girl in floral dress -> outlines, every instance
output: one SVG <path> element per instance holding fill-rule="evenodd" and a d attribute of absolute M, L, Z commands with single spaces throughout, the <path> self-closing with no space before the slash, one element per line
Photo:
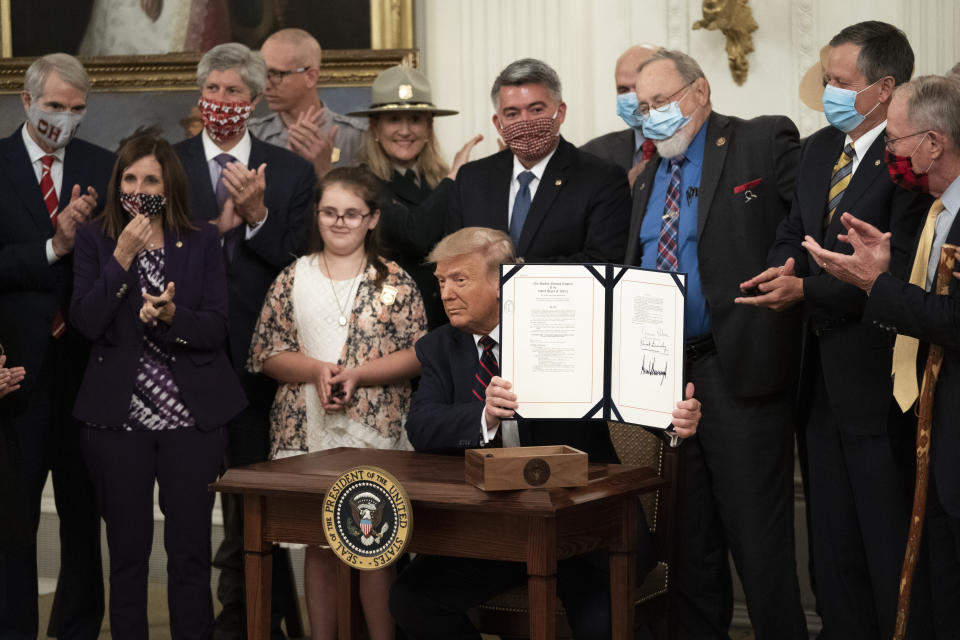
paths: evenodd
<path fill-rule="evenodd" d="M 280 273 L 267 295 L 252 341 L 248 370 L 263 373 L 281 382 L 271 412 L 271 457 L 276 458 L 343 446 L 395 449 L 411 449 L 403 428 L 411 397 L 410 381 L 421 370 L 412 346 L 426 331 L 426 314 L 415 282 L 397 264 L 379 257 L 378 220 L 379 180 L 364 168 L 339 168 L 328 173 L 318 186 L 319 195 L 310 251 Z M 305 567 L 305 590 L 313 640 L 336 637 L 336 574 L 338 561 L 328 548 L 307 547 Z M 387 604 L 393 569 L 361 572 L 359 579 L 360 596 L 372 640 L 393 639 L 394 627 Z"/>

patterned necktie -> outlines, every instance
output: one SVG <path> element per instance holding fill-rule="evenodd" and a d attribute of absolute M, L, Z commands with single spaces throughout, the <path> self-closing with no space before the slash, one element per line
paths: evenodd
<path fill-rule="evenodd" d="M 826 227 L 831 223 L 833 216 L 845 190 L 851 181 L 853 169 L 853 160 L 856 155 L 855 150 L 852 143 L 845 146 L 833 169 L 828 196 L 828 212 L 825 224 Z"/>
<path fill-rule="evenodd" d="M 220 167 L 220 173 L 216 179 L 215 195 L 218 207 L 218 212 L 222 212 L 226 201 L 230 197 L 230 193 L 223 179 L 223 173 L 228 163 L 238 161 L 235 157 L 227 153 L 222 153 L 214 157 L 214 159 Z M 224 251 L 228 262 L 232 262 L 243 224 L 237 227 L 229 231 L 224 235 L 223 242 Z"/>
<path fill-rule="evenodd" d="M 46 206 L 51 224 L 55 232 L 57 227 L 59 200 L 51 173 L 51 168 L 56 156 L 48 154 L 43 156 L 41 160 L 42 164 L 40 183 L 40 188 L 43 199 Z M 61 312 L 58 308 L 51 329 L 51 334 L 54 338 L 58 338 L 62 336 L 65 330 L 65 322 Z"/>
<path fill-rule="evenodd" d="M 476 398 L 485 402 L 485 391 L 492 377 L 500 374 L 500 370 L 498 362 L 493 352 L 493 348 L 497 342 L 489 336 L 484 336 L 479 339 L 479 344 L 483 349 L 478 362 L 478 367 L 474 377 L 472 391 Z"/>
<path fill-rule="evenodd" d="M 915 338 L 903 335 L 897 335 L 894 348 L 892 365 L 893 385 L 893 395 L 903 412 L 908 411 L 919 395 L 916 361 L 920 342 Z M 937 217 L 944 209 L 941 199 L 936 199 L 930 207 L 919 241 L 909 280 L 910 284 L 924 288 L 926 283 L 927 270 L 934 238 Z"/>
<path fill-rule="evenodd" d="M 498 376 L 500 372 L 499 365 L 493 351 L 496 341 L 488 335 L 480 338 L 479 343 L 483 350 L 478 362 L 477 370 L 474 376 L 472 394 L 485 403 L 485 390 L 493 376 Z M 489 444 L 494 447 L 502 447 L 502 438 L 503 426 L 502 423 Z"/>
<path fill-rule="evenodd" d="M 46 206 L 51 223 L 56 230 L 59 201 L 58 195 L 51 174 L 51 168 L 56 156 L 48 154 L 43 156 L 41 160 L 42 164 L 40 183 L 40 187 L 44 202 Z"/>
<path fill-rule="evenodd" d="M 655 151 L 655 145 L 652 140 L 646 139 L 641 145 L 641 161 L 645 162 L 649 160 L 653 155 Z"/>
<path fill-rule="evenodd" d="M 678 257 L 678 222 L 680 206 L 681 167 L 685 158 L 680 156 L 669 160 L 669 183 L 662 217 L 656 262 L 657 269 L 663 271 L 677 271 L 679 266 Z"/>
<path fill-rule="evenodd" d="M 531 196 L 529 186 L 536 175 L 530 171 L 525 171 L 520 173 L 517 177 L 520 187 L 515 199 L 510 221 L 509 229 L 509 233 L 515 247 L 519 245 L 520 236 L 531 205 Z"/>

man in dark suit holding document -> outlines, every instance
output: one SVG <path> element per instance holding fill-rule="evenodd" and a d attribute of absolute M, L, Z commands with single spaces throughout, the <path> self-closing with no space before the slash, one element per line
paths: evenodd
<path fill-rule="evenodd" d="M 420 385 L 414 396 L 406 426 L 409 439 L 418 451 L 453 453 L 472 448 L 501 446 L 501 421 L 511 418 L 517 405 L 517 396 L 510 391 L 510 382 L 499 377 L 499 264 L 515 262 L 513 246 L 505 232 L 471 226 L 444 238 L 428 257 L 435 264 L 441 296 L 450 324 L 436 328 L 415 345 L 422 368 Z M 464 612 L 499 593 L 524 582 L 527 573 L 522 563 L 419 555 L 399 577 L 391 591 L 390 608 L 399 625 L 410 638 L 480 638 Z M 591 553 L 558 563 L 558 591 L 576 638 L 610 638 L 610 603 L 606 553 Z M 673 413 L 673 426 L 682 438 L 695 433 L 700 414 L 700 403 L 692 397 L 692 385 L 687 388 L 687 400 L 678 403 Z M 554 440 L 537 444 L 568 444 L 589 450 L 580 440 L 599 429 L 584 429 L 582 422 L 567 422 L 564 435 L 543 428 L 539 433 Z M 520 443 L 528 444 L 527 433 L 521 420 Z"/>

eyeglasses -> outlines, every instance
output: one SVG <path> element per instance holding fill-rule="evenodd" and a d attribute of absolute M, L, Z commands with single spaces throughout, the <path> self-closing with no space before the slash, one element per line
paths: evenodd
<path fill-rule="evenodd" d="M 933 130 L 923 130 L 910 134 L 894 138 L 889 137 L 885 131 L 883 135 L 884 137 L 884 143 L 887 150 L 891 153 L 893 153 L 893 149 L 891 145 L 896 142 L 900 140 L 931 132 Z"/>
<path fill-rule="evenodd" d="M 684 85 L 669 96 L 661 99 L 652 104 L 645 103 L 640 103 L 635 110 L 636 114 L 642 117 L 647 117 L 651 109 L 662 112 L 671 102 L 673 97 L 689 87 L 694 83 L 691 82 Z"/>
<path fill-rule="evenodd" d="M 268 83 L 274 86 L 281 83 L 284 79 L 286 77 L 292 74 L 305 72 L 312 68 L 308 66 L 300 67 L 294 69 L 286 70 L 268 69 L 266 73 L 266 78 Z"/>
<path fill-rule="evenodd" d="M 350 228 L 358 228 L 362 223 L 363 219 L 371 214 L 371 212 L 361 213 L 355 210 L 348 210 L 342 213 L 333 208 L 322 208 L 318 210 L 318 216 L 321 222 L 328 226 L 333 226 L 342 220 L 344 225 Z"/>

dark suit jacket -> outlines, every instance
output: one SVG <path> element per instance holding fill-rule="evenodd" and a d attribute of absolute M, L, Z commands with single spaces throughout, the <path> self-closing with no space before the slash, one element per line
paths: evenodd
<path fill-rule="evenodd" d="M 630 208 L 630 194 L 625 171 L 579 150 L 561 137 L 558 148 L 547 165 L 533 200 L 516 249 L 519 255 L 529 262 L 619 262 L 622 257 Z M 508 232 L 508 204 L 514 157 L 508 149 L 466 164 L 459 171 L 450 201 L 446 233 L 470 226 L 484 226 Z"/>
<path fill-rule="evenodd" d="M 935 392 L 931 445 L 932 470 L 940 503 L 951 517 L 960 519 L 960 465 L 956 464 L 960 456 L 960 340 L 960 281 L 952 278 L 947 296 L 939 296 L 907 283 L 886 272 L 877 279 L 868 298 L 864 312 L 864 320 L 881 329 L 886 329 L 891 336 L 900 333 L 914 337 L 924 342 L 942 345 L 944 354 L 943 362 Z M 947 243 L 960 245 L 960 219 L 954 221 L 946 239 Z M 917 368 L 921 375 L 925 364 L 925 349 L 921 349 Z"/>
<path fill-rule="evenodd" d="M 78 366 L 77 376 L 85 359 L 87 343 L 69 329 L 69 309 L 73 283 L 73 254 L 67 254 L 51 265 L 46 261 L 45 242 L 55 234 L 22 138 L 21 126 L 11 136 L 0 141 L 0 229 L 0 322 L 18 335 L 22 358 L 10 360 L 8 366 L 26 366 L 26 378 L 18 394 L 28 395 L 33 386 L 47 347 L 56 313 L 59 309 L 68 323 L 67 331 L 61 340 L 66 340 Z M 73 140 L 65 149 L 63 179 L 60 197 L 60 209 L 69 203 L 73 185 L 78 184 L 85 193 L 88 186 L 94 187 L 100 196 L 96 214 L 101 209 L 115 160 L 114 154 L 102 148 L 81 140 Z"/>
<path fill-rule="evenodd" d="M 247 404 L 226 354 L 227 324 L 226 284 L 220 243 L 216 227 L 207 223 L 199 223 L 198 229 L 179 236 L 169 229 L 164 235 L 165 281 L 175 283 L 175 316 L 165 336 L 165 346 L 172 357 L 171 367 L 182 398 L 202 431 L 222 426 Z M 78 231 L 75 252 L 75 285 L 71 309 L 71 321 L 78 331 L 94 343 L 74 411 L 74 416 L 85 422 L 119 428 L 129 415 L 130 401 L 144 343 L 144 323 L 138 318 L 143 302 L 135 261 L 126 272 L 112 256 L 117 242 L 103 234 L 97 221 L 81 225 Z"/>
<path fill-rule="evenodd" d="M 261 141 L 253 137 L 249 166 L 255 168 L 266 162 L 266 182 L 265 203 L 269 215 L 255 236 L 238 244 L 233 259 L 226 267 L 229 305 L 229 352 L 236 371 L 243 373 L 253 332 L 267 291 L 279 272 L 304 251 L 313 215 L 314 189 L 316 178 L 310 163 L 290 151 Z M 198 221 L 214 220 L 219 215 L 214 188 L 209 177 L 209 170 L 203 152 L 202 133 L 175 145 L 189 180 L 189 209 L 191 217 Z"/>
<path fill-rule="evenodd" d="M 424 263 L 428 254 L 443 236 L 444 222 L 454 181 L 445 178 L 432 191 L 421 176 L 420 185 L 394 171 L 391 180 L 385 183 L 381 198 L 381 215 L 380 224 L 384 255 L 395 261 L 413 277 L 422 296 L 427 315 L 429 328 L 433 329 L 447 322 L 434 272 L 434 266 Z"/>
<path fill-rule="evenodd" d="M 802 276 L 809 329 L 819 337 L 810 344 L 820 352 L 804 357 L 803 377 L 806 382 L 817 373 L 810 369 L 820 363 L 830 403 L 841 427 L 854 434 L 886 434 L 892 391 L 890 372 L 894 336 L 873 325 L 860 323 L 867 297 L 859 288 L 842 282 L 826 273 L 801 246 L 805 235 L 810 235 L 828 250 L 851 254 L 852 246 L 837 240 L 837 234 L 844 231 L 840 218 L 840 213 L 849 212 L 884 231 L 892 231 L 891 272 L 897 277 L 907 280 L 911 266 L 914 236 L 932 201 L 929 195 L 911 193 L 895 186 L 889 178 L 886 164 L 883 160 L 883 134 L 879 136 L 862 159 L 839 203 L 834 217 L 825 233 L 823 225 L 827 212 L 828 193 L 833 167 L 842 151 L 846 134 L 829 126 L 809 137 L 804 146 L 790 215 L 778 227 L 776 242 L 769 253 L 769 266 L 781 266 L 789 258 L 795 258 L 797 276 Z"/>
<path fill-rule="evenodd" d="M 472 394 L 474 376 L 477 370 L 478 354 L 472 335 L 448 324 L 431 331 L 414 345 L 421 365 L 420 385 L 414 394 L 406 425 L 409 440 L 417 451 L 436 453 L 449 453 L 482 447 L 481 420 L 484 403 Z M 520 420 L 518 424 L 521 444 L 527 446 L 564 444 L 586 451 L 593 462 L 618 462 L 604 421 L 567 421 L 539 420 L 531 422 Z"/>
<path fill-rule="evenodd" d="M 627 173 L 634 166 L 634 156 L 636 149 L 636 137 L 633 129 L 629 129 L 610 133 L 594 138 L 580 147 L 581 151 L 590 153 L 602 159 L 621 167 Z"/>
<path fill-rule="evenodd" d="M 739 283 L 762 271 L 778 225 L 787 214 L 794 191 L 799 152 L 798 133 L 792 122 L 785 117 L 769 116 L 746 120 L 714 113 L 708 117 L 700 186 L 697 229 L 699 272 L 711 319 L 712 333 L 727 383 L 739 397 L 757 397 L 780 391 L 795 383 L 799 366 L 800 340 L 799 314 L 794 312 L 777 313 L 734 304 L 733 299 L 740 295 Z M 660 157 L 655 155 L 634 184 L 633 207 L 626 257 L 626 264 L 640 264 L 643 248 L 638 239 Z M 748 200 L 743 192 L 733 193 L 737 186 L 759 179 L 760 183 L 750 189 L 756 197 Z"/>

